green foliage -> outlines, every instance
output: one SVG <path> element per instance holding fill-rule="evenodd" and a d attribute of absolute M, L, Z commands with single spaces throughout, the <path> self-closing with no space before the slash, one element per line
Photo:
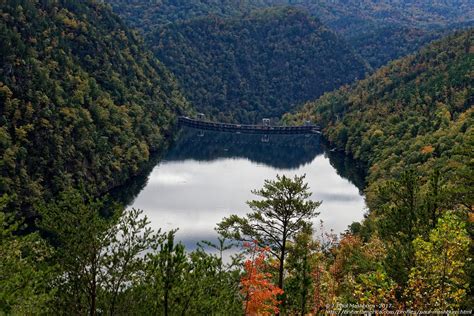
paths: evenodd
<path fill-rule="evenodd" d="M 417 169 L 423 177 L 427 177 L 433 169 L 438 169 L 443 179 L 442 183 L 452 192 L 444 197 L 445 203 L 460 204 L 470 207 L 472 200 L 472 174 L 468 166 L 472 164 L 469 149 L 474 140 L 473 136 L 472 85 L 469 78 L 473 63 L 470 48 L 473 29 L 445 38 L 426 47 L 416 54 L 394 62 L 376 72 L 374 75 L 353 85 L 325 95 L 315 102 L 307 105 L 297 117 L 301 121 L 311 117 L 322 124 L 330 141 L 348 154 L 367 163 L 369 168 L 367 198 L 369 207 L 374 208 L 372 202 L 375 188 L 382 182 L 402 174 L 407 166 Z"/>
<path fill-rule="evenodd" d="M 437 1 L 412 1 L 408 0 L 398 1 L 383 0 L 375 1 L 347 0 L 272 0 L 271 3 L 288 4 L 304 8 L 319 19 L 330 28 L 339 34 L 375 69 L 379 68 L 394 59 L 413 53 L 423 45 L 454 29 L 462 28 L 469 25 L 473 25 L 473 11 L 471 3 L 467 0 L 453 2 Z"/>
<path fill-rule="evenodd" d="M 466 297 L 469 284 L 466 273 L 466 269 L 469 261 L 473 259 L 468 257 L 468 253 L 471 240 L 466 229 L 465 221 L 458 216 L 455 212 L 446 212 L 444 216 L 440 218 L 436 227 L 430 232 L 429 239 L 426 241 L 421 237 L 416 238 L 413 242 L 415 253 L 415 265 L 411 271 L 407 292 L 409 306 L 414 309 L 447 310 L 458 310 Z"/>
<path fill-rule="evenodd" d="M 437 1 L 392 1 L 388 0 L 372 1 L 348 0 L 253 0 L 235 1 L 231 0 L 219 1 L 191 0 L 182 1 L 170 0 L 157 1 L 143 0 L 107 0 L 115 11 L 132 26 L 142 31 L 146 38 L 152 33 L 171 23 L 179 23 L 184 21 L 207 16 L 224 17 L 244 17 L 256 9 L 280 6 L 291 6 L 306 10 L 313 16 L 319 19 L 332 30 L 342 37 L 375 69 L 392 60 L 414 52 L 424 44 L 452 30 L 473 25 L 473 13 L 472 5 L 469 0 L 459 0 L 455 2 Z"/>
<path fill-rule="evenodd" d="M 140 38 L 124 26 L 101 1 L 59 1 L 7 0 L 0 5 L 0 193 L 8 192 L 0 200 L 0 314 L 105 314 L 116 315 L 241 314 L 243 305 L 239 285 L 242 270 L 237 259 L 227 265 L 223 263 L 223 251 L 230 247 L 220 238 L 216 256 L 200 247 L 189 254 L 175 239 L 175 233 L 153 232 L 139 210 L 125 210 L 92 197 L 108 190 L 136 174 L 148 160 L 151 152 L 164 148 L 177 113 L 184 112 L 187 106 L 169 72 L 146 50 Z M 436 42 L 412 56 L 393 62 L 367 79 L 325 95 L 286 121 L 314 119 L 324 125 L 329 141 L 369 166 L 367 201 L 371 211 L 362 225 L 352 225 L 357 236 L 347 235 L 329 249 L 313 241 L 309 223 L 320 203 L 311 201 L 304 177 L 280 177 L 254 192 L 260 199 L 247 202 L 253 212 L 244 217 L 231 216 L 218 225 L 221 232 L 238 240 L 254 240 L 268 247 L 277 260 L 279 288 L 286 282 L 283 310 L 291 313 L 320 312 L 325 303 L 399 303 L 415 309 L 457 309 L 469 305 L 470 241 L 464 218 L 445 209 L 473 210 L 473 191 L 472 28 Z M 317 16 L 345 38 L 373 67 L 406 53 L 454 26 L 449 23 L 465 23 L 472 9 L 465 0 L 458 1 L 455 6 L 442 1 L 418 2 L 300 0 L 224 1 L 155 1 L 110 0 L 116 9 L 143 30 L 152 49 L 175 72 L 183 88 L 198 109 L 222 120 L 256 121 L 263 116 L 279 116 L 296 105 L 364 75 L 366 67 L 347 44 L 309 15 Z M 21 210 L 26 216 L 38 212 L 45 240 L 36 233 L 29 233 L 10 213 Z M 251 10 L 281 4 L 307 9 L 309 13 L 294 8 Z M 83 184 L 88 192 L 60 191 Z"/>
<path fill-rule="evenodd" d="M 418 236 L 428 236 L 430 230 L 434 228 L 439 218 L 442 214 L 442 209 L 452 204 L 445 199 L 449 193 L 448 189 L 441 182 L 442 178 L 437 170 L 433 171 L 428 181 L 424 181 L 415 171 L 408 169 L 396 179 L 387 181 L 376 187 L 371 200 L 373 216 L 363 224 L 375 222 L 375 229 L 385 242 L 388 249 L 386 264 L 388 273 L 399 285 L 407 282 L 409 273 L 414 263 L 414 250 L 411 242 Z"/>
<path fill-rule="evenodd" d="M 175 22 L 182 22 L 190 19 L 203 17 L 210 15 L 222 17 L 237 16 L 247 13 L 256 8 L 262 7 L 266 1 L 264 0 L 222 0 L 218 1 L 196 0 L 107 0 L 115 12 L 119 15 L 133 27 L 139 29 L 145 34 L 147 34 L 167 24 Z"/>
<path fill-rule="evenodd" d="M 392 302 L 396 302 L 395 295 L 396 283 L 388 277 L 387 273 L 383 271 L 378 270 L 374 272 L 371 272 L 358 276 L 358 283 L 355 284 L 354 296 L 356 297 L 356 301 L 360 304 L 364 304 L 376 306 L 377 311 L 383 311 L 391 309 L 395 306 Z"/>
<path fill-rule="evenodd" d="M 152 252 L 148 253 L 145 259 L 146 263 L 142 275 L 135 286 L 130 290 L 130 294 L 134 301 L 135 308 L 132 312 L 128 309 L 124 310 L 123 314 L 141 315 L 145 314 L 172 315 L 239 314 L 242 309 L 242 302 L 238 292 L 238 285 L 240 273 L 234 261 L 227 265 L 223 264 L 221 257 L 206 253 L 202 247 L 187 254 L 182 243 L 175 243 L 175 232 L 168 233 L 165 239 L 154 247 Z M 224 251 L 226 247 L 222 244 L 220 250 Z"/>
<path fill-rule="evenodd" d="M 9 192 L 13 200 L 10 209 L 20 208 L 24 211 L 29 211 L 28 207 L 45 198 L 49 198 L 68 187 L 83 183 L 89 192 L 100 193 L 120 184 L 136 173 L 148 159 L 150 152 L 162 149 L 171 129 L 175 115 L 185 104 L 177 89 L 174 81 L 166 69 L 151 56 L 135 33 L 131 32 L 103 5 L 95 1 L 53 1 L 7 0 L 0 7 L 0 125 L 0 192 Z"/>
<path fill-rule="evenodd" d="M 134 209 L 125 211 L 102 200 L 94 199 L 81 191 L 64 192 L 55 201 L 38 207 L 42 218 L 39 225 L 55 248 L 53 255 L 47 258 L 51 265 L 59 267 L 50 275 L 51 285 L 56 291 L 46 306 L 57 314 L 84 314 L 95 315 L 101 313 L 113 315 L 132 315 L 155 314 L 163 315 L 202 314 L 239 314 L 243 308 L 238 289 L 240 274 L 238 259 L 234 260 L 227 264 L 223 264 L 222 253 L 230 247 L 222 239 L 219 247 L 220 256 L 209 254 L 201 247 L 191 253 L 187 253 L 181 243 L 175 243 L 174 230 L 166 234 L 152 230 L 146 217 L 142 216 L 142 212 Z M 14 295 L 15 299 L 22 297 Z"/>
<path fill-rule="evenodd" d="M 315 292 L 314 285 L 315 281 L 313 277 L 314 272 L 317 268 L 318 261 L 321 261 L 320 245 L 313 240 L 313 229 L 310 227 L 306 227 L 294 237 L 294 242 L 289 245 L 288 254 L 288 258 L 286 264 L 286 270 L 288 275 L 285 281 L 286 285 L 285 290 L 285 304 L 282 308 L 286 314 L 297 314 L 298 312 L 302 315 L 306 315 L 310 311 L 314 304 L 314 296 Z"/>
<path fill-rule="evenodd" d="M 381 1 L 304 0 L 214 1 L 191 0 L 183 1 L 108 0 L 114 10 L 132 26 L 142 31 L 147 42 L 157 56 L 177 77 L 185 94 L 198 110 L 222 121 L 256 122 L 264 117 L 279 117 L 304 102 L 317 98 L 322 94 L 364 77 L 367 62 L 375 69 L 394 59 L 414 52 L 423 45 L 447 32 L 474 23 L 469 18 L 470 6 L 467 0 L 458 1 L 455 5 L 442 2 L 431 3 Z M 320 20 L 339 36 L 337 36 L 321 25 Z"/>
<path fill-rule="evenodd" d="M 386 254 L 380 259 L 383 265 L 374 271 L 358 271 L 356 261 L 341 266 L 347 266 L 335 278 L 341 291 L 339 296 L 350 300 L 347 294 L 355 291 L 358 301 L 371 302 L 381 294 L 388 301 L 409 304 L 409 298 L 403 294 L 410 289 L 413 307 L 424 309 L 429 305 L 420 305 L 424 298 L 424 292 L 438 281 L 428 281 L 428 275 L 435 276 L 435 272 L 420 272 L 421 252 L 425 247 L 421 240 L 431 239 L 432 231 L 445 209 L 455 209 L 472 210 L 472 149 L 473 137 L 472 86 L 469 78 L 472 67 L 471 45 L 472 29 L 445 38 L 426 47 L 416 54 L 394 62 L 383 68 L 370 77 L 353 85 L 325 95 L 315 102 L 306 105 L 299 114 L 286 116 L 286 121 L 313 119 L 321 123 L 330 141 L 344 151 L 367 164 L 368 168 L 366 199 L 370 212 L 361 225 L 353 225 L 351 229 L 367 243 L 373 236 L 380 236 Z M 453 309 L 466 304 L 466 293 L 458 290 L 466 285 L 454 282 L 456 300 L 446 294 Z M 468 262 L 470 257 L 466 252 L 459 252 L 458 260 Z M 459 229 L 447 225 L 445 234 L 455 234 Z M 443 253 L 439 247 L 432 253 Z M 350 274 L 359 276 L 351 280 Z M 425 250 L 426 260 L 430 257 Z M 464 269 L 469 270 L 469 264 Z"/>
<path fill-rule="evenodd" d="M 167 234 L 155 233 L 150 229 L 148 221 L 136 210 L 126 211 L 77 191 L 64 192 L 56 201 L 40 207 L 41 227 L 54 247 L 52 251 L 36 234 L 17 236 L 12 233 L 19 229 L 1 213 L 2 229 L 0 244 L 1 261 L 0 296 L 3 312 L 15 314 L 83 314 L 140 315 L 149 314 L 170 315 L 197 314 L 241 315 L 244 304 L 239 284 L 242 276 L 242 262 L 237 256 L 228 264 L 223 264 L 223 252 L 233 247 L 220 237 L 218 246 L 205 242 L 217 251 L 217 255 L 209 254 L 201 247 L 188 254 L 181 243 L 176 243 L 174 230 Z M 347 234 L 338 242 L 330 235 L 331 243 L 313 241 L 313 232 L 307 220 L 314 216 L 314 208 L 320 203 L 308 201 L 309 194 L 301 176 L 294 179 L 280 177 L 275 181 L 267 181 L 264 188 L 255 192 L 265 199 L 248 202 L 255 211 L 228 227 L 231 219 L 225 219 L 219 227 L 242 241 L 245 236 L 255 238 L 258 243 L 271 245 L 267 249 L 283 262 L 278 273 L 285 278 L 282 313 L 294 314 L 319 313 L 330 303 L 373 304 L 377 313 L 404 307 L 415 309 L 456 309 L 466 305 L 468 286 L 466 275 L 470 267 L 469 250 L 470 240 L 465 224 L 465 213 L 445 213 L 427 238 L 421 235 L 413 241 L 413 262 L 407 286 L 390 278 L 390 247 L 397 240 L 402 247 L 406 244 L 403 231 L 392 238 L 381 239 L 375 234 L 365 243 L 360 237 Z M 404 200 L 399 209 L 412 204 L 409 196 L 417 189 L 409 190 L 405 187 L 416 187 L 416 178 L 409 174 L 392 185 L 401 191 L 400 200 Z M 263 285 L 269 285 L 275 260 L 265 263 Z M 267 234 L 271 232 L 287 231 L 287 239 L 277 240 L 281 236 Z M 267 296 L 258 296 L 252 302 L 252 306 L 260 306 L 259 299 Z M 286 225 L 278 226 L 279 218 L 285 218 L 286 213 Z"/>
<path fill-rule="evenodd" d="M 335 286 L 335 293 L 337 300 L 346 303 L 373 303 L 380 298 L 384 300 L 377 303 L 393 303 L 395 283 L 387 274 L 385 266 L 385 262 L 387 255 L 387 250 L 382 240 L 375 234 L 368 242 L 363 242 L 360 237 L 351 235 L 345 235 L 341 240 L 337 246 L 332 249 L 334 258 L 329 269 L 334 278 Z"/>
<path fill-rule="evenodd" d="M 307 183 L 304 183 L 305 176 L 296 176 L 292 179 L 285 176 L 281 176 L 277 175 L 276 180 L 266 180 L 262 189 L 251 191 L 262 199 L 248 201 L 247 203 L 253 212 L 248 214 L 244 217 L 239 217 L 236 215 L 232 215 L 218 224 L 217 230 L 224 236 L 243 241 L 255 241 L 264 246 L 270 248 L 270 252 L 278 261 L 278 284 L 279 288 L 284 290 L 284 273 L 285 257 L 288 251 L 288 243 L 292 241 L 299 232 L 311 225 L 310 220 L 319 214 L 315 210 L 322 203 L 310 200 L 308 199 L 311 195 Z"/>
<path fill-rule="evenodd" d="M 39 226 L 49 237 L 56 250 L 52 260 L 59 265 L 59 270 L 54 283 L 58 290 L 53 307 L 56 312 L 60 314 L 67 310 L 75 314 L 86 314 L 95 315 L 98 309 L 114 314 L 129 302 L 124 295 L 143 269 L 144 263 L 143 254 L 163 238 L 159 232 L 155 234 L 148 226 L 147 218 L 141 216 L 142 211 L 134 210 L 122 212 L 115 206 L 105 206 L 104 201 L 91 198 L 82 192 L 72 191 L 63 193 L 56 201 L 39 207 L 39 213 L 42 219 Z M 104 217 L 100 212 L 106 210 L 115 214 L 109 218 Z"/>
<path fill-rule="evenodd" d="M 45 315 L 49 313 L 48 303 L 52 300 L 54 292 L 49 286 L 54 267 L 47 264 L 47 260 L 52 256 L 52 250 L 40 236 L 36 233 L 21 235 L 17 235 L 21 226 L 19 222 L 14 220 L 12 214 L 7 214 L 3 212 L 7 198 L 4 194 L 0 199 L 0 310 L 0 314 L 4 315 Z"/>
<path fill-rule="evenodd" d="M 355 56 L 348 46 L 319 22 L 300 10 L 287 8 L 259 11 L 255 12 L 243 18 L 229 18 L 207 17 L 169 25 L 149 34 L 147 40 L 158 58 L 176 75 L 185 94 L 197 110 L 206 113 L 223 121 L 256 122 L 264 117 L 280 117 L 297 105 L 317 97 L 342 85 L 363 77 L 366 69 L 363 62 Z"/>

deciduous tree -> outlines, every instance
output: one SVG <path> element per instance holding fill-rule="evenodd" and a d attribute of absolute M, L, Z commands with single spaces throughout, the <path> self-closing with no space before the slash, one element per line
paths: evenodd
<path fill-rule="evenodd" d="M 458 309 L 465 298 L 467 293 L 469 281 L 466 271 L 469 246 L 471 241 L 464 222 L 455 212 L 447 212 L 438 222 L 436 228 L 432 230 L 427 241 L 420 237 L 416 238 L 413 242 L 415 253 L 415 265 L 411 270 L 409 278 L 408 287 L 406 293 L 409 305 L 415 309 L 425 309 L 454 310 Z"/>
<path fill-rule="evenodd" d="M 245 271 L 241 281 L 242 290 L 241 291 L 244 297 L 244 315 L 271 315 L 279 312 L 278 306 L 281 302 L 276 297 L 284 293 L 280 288 L 273 284 L 271 279 L 272 277 L 271 273 L 267 272 L 268 268 L 266 261 L 266 254 L 269 250 L 269 248 L 262 248 L 258 246 L 258 242 L 251 243 L 245 243 L 244 246 L 248 248 L 250 253 L 250 258 L 245 262 L 244 267 Z"/>

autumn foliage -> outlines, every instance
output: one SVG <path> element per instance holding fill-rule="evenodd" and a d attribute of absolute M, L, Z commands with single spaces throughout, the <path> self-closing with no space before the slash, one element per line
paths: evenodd
<path fill-rule="evenodd" d="M 271 274 L 265 271 L 267 267 L 267 256 L 268 248 L 259 247 L 257 243 L 253 242 L 254 243 L 245 243 L 244 247 L 248 249 L 251 256 L 245 263 L 245 273 L 241 280 L 241 292 L 244 297 L 244 305 L 245 315 L 269 315 L 280 312 L 278 306 L 281 302 L 277 299 L 278 295 L 282 295 L 283 291 L 271 282 Z"/>

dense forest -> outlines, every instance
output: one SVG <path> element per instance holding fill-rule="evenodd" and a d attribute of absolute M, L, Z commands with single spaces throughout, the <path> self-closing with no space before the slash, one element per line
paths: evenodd
<path fill-rule="evenodd" d="M 474 13 L 471 1 L 463 0 L 451 2 L 441 1 L 419 1 L 405 0 L 399 1 L 381 0 L 335 0 L 276 0 L 272 1 L 286 5 L 290 4 L 305 8 L 330 28 L 345 38 L 350 45 L 375 69 L 394 59 L 401 57 L 413 52 L 430 41 L 443 35 L 451 30 L 474 24 Z"/>
<path fill-rule="evenodd" d="M 133 27 L 141 30 L 147 40 L 149 34 L 170 23 L 180 22 L 209 15 L 222 17 L 237 16 L 244 16 L 253 10 L 260 8 L 279 6 L 293 6 L 307 10 L 310 14 L 319 19 L 332 30 L 340 35 L 375 69 L 385 64 L 389 61 L 415 51 L 423 45 L 451 30 L 474 24 L 474 15 L 472 4 L 469 0 L 458 0 L 454 2 L 438 1 L 390 1 L 386 0 L 378 1 L 368 0 L 364 1 L 346 0 L 273 0 L 238 1 L 233 0 L 219 1 L 189 0 L 185 1 L 168 0 L 160 1 L 130 0 L 107 0 L 116 12 Z"/>
<path fill-rule="evenodd" d="M 139 29 L 146 35 L 170 23 L 181 22 L 196 18 L 201 18 L 210 15 L 221 17 L 241 16 L 243 14 L 248 13 L 255 9 L 261 8 L 267 6 L 268 0 L 243 0 L 239 1 L 231 0 L 212 1 L 192 0 L 164 0 L 157 1 L 153 0 L 149 1 L 143 0 L 107 0 L 106 2 L 110 4 L 114 11 L 126 21 L 134 28 Z"/>
<path fill-rule="evenodd" d="M 177 77 L 185 94 L 196 109 L 222 121 L 255 122 L 264 117 L 280 117 L 298 104 L 315 98 L 342 85 L 363 77 L 366 69 L 364 64 L 345 43 L 320 23 L 298 9 L 285 8 L 258 11 L 242 19 L 203 18 L 177 24 L 172 24 L 149 36 L 152 49 L 156 55 Z"/>
<path fill-rule="evenodd" d="M 11 195 L 11 207 L 28 207 L 44 198 L 48 198 L 68 187 L 83 185 L 92 193 L 103 192 L 123 182 L 138 171 L 151 152 L 162 149 L 166 143 L 176 113 L 183 110 L 186 104 L 169 72 L 145 49 L 140 38 L 128 30 L 120 20 L 102 5 L 95 2 L 10 0 L 0 6 L 0 109 L 0 191 Z"/>
<path fill-rule="evenodd" d="M 422 243 L 431 238 L 439 238 L 436 226 L 447 210 L 455 210 L 468 224 L 470 239 L 473 233 L 472 214 L 474 179 L 472 153 L 474 142 L 473 126 L 472 53 L 472 40 L 474 31 L 470 29 L 445 38 L 422 49 L 418 53 L 396 61 L 382 68 L 370 77 L 355 84 L 324 95 L 318 100 L 308 104 L 295 115 L 287 115 L 285 119 L 298 121 L 312 119 L 322 124 L 329 141 L 348 154 L 367 164 L 368 172 L 366 199 L 370 212 L 364 222 L 352 224 L 351 230 L 360 245 L 367 248 L 372 238 L 380 238 L 384 243 L 386 252 L 383 267 L 383 280 L 395 286 L 394 291 L 399 301 L 402 292 L 426 290 L 432 291 L 441 280 L 426 284 L 418 278 L 427 277 L 426 271 L 421 272 L 414 268 L 417 264 L 433 265 L 431 273 L 437 273 L 438 266 L 436 255 L 424 252 L 440 248 L 424 248 L 428 245 Z M 464 268 L 457 267 L 452 273 L 466 273 L 472 281 L 472 246 L 469 255 L 466 251 L 458 258 Z M 455 275 L 451 281 L 463 294 L 471 293 L 473 289 L 456 282 L 468 276 Z M 423 296 L 410 302 L 418 301 L 419 306 L 433 306 L 441 297 L 429 299 Z M 455 234 L 457 227 L 447 228 L 444 234 Z M 456 301 L 456 296 L 453 292 L 446 300 Z M 467 307 L 473 301 L 464 301 Z"/>
<path fill-rule="evenodd" d="M 414 54 L 395 60 L 363 79 L 365 64 L 334 31 L 338 26 L 350 44 L 349 33 L 359 33 L 360 48 L 367 44 L 375 50 L 364 55 L 373 65 L 409 51 L 451 23 L 465 24 L 473 14 L 468 1 L 381 1 L 265 0 L 259 1 L 109 0 L 137 28 L 144 21 L 155 21 L 145 29 L 146 43 L 113 13 L 104 1 L 42 0 L 9 0 L 0 2 L 0 315 L 293 315 L 417 313 L 437 314 L 472 313 L 473 299 L 474 170 L 473 29 L 459 31 L 423 47 Z M 312 227 L 324 202 L 313 200 L 304 174 L 263 180 L 263 187 L 253 189 L 247 215 L 229 215 L 216 224 L 217 241 L 198 241 L 197 250 L 189 251 L 176 239 L 176 231 L 153 230 L 143 211 L 125 208 L 120 199 L 104 194 L 155 162 L 151 152 L 163 150 L 175 133 L 176 116 L 194 111 L 185 99 L 185 93 L 196 107 L 226 121 L 234 119 L 253 121 L 264 115 L 278 116 L 322 92 L 282 120 L 290 124 L 311 120 L 323 126 L 322 132 L 332 148 L 333 164 L 350 165 L 354 157 L 368 175 L 353 175 L 359 187 L 364 186 L 368 211 L 362 223 L 353 223 L 339 237 L 322 226 Z M 248 154 L 239 142 L 220 152 L 215 142 L 234 142 L 234 135 L 222 135 L 196 149 L 201 160 L 232 154 L 283 167 L 292 157 L 254 149 Z M 321 150 L 304 139 L 300 143 L 289 136 L 282 144 L 301 147 L 292 153 L 302 155 L 301 163 Z M 391 47 L 393 38 L 403 39 L 411 35 L 414 42 L 392 54 L 378 49 Z M 193 136 L 188 135 L 180 152 L 170 155 L 182 159 L 192 151 Z M 274 4 L 296 5 L 300 8 L 265 8 Z M 177 79 L 154 55 L 159 55 L 176 74 Z M 323 19 L 331 31 L 300 7 Z M 210 95 L 192 85 L 203 82 Z M 196 63 L 186 68 L 183 60 Z"/>
<path fill-rule="evenodd" d="M 346 32 L 354 32 L 354 26 L 358 25 L 355 29 L 360 30 L 362 26 L 377 23 L 412 26 L 437 27 L 457 23 L 472 22 L 474 10 L 468 0 L 456 0 L 454 4 L 443 1 L 414 1 L 410 0 L 396 1 L 383 0 L 379 1 L 367 0 L 363 1 L 347 0 L 257 0 L 253 1 L 245 0 L 236 1 L 232 0 L 217 1 L 195 0 L 106 0 L 119 15 L 124 17 L 133 27 L 149 31 L 171 23 L 212 15 L 224 17 L 234 15 L 244 15 L 255 9 L 273 6 L 296 6 L 305 8 L 325 21 L 330 27 Z"/>
<path fill-rule="evenodd" d="M 452 181 L 456 179 L 458 187 L 470 187 L 472 179 L 464 178 L 460 175 L 468 170 L 469 157 L 473 139 L 472 129 L 473 111 L 472 70 L 473 66 L 472 51 L 473 29 L 446 38 L 422 49 L 416 54 L 394 62 L 382 68 L 370 77 L 355 84 L 325 95 L 315 102 L 307 104 L 297 116 L 300 120 L 313 119 L 325 126 L 325 134 L 332 143 L 355 158 L 368 164 L 369 172 L 369 193 L 381 182 L 401 174 L 407 166 L 415 167 L 425 175 L 435 168 Z M 456 201 L 465 205 L 472 205 L 472 195 L 467 194 L 458 196 L 463 199 Z M 291 114 L 286 117 L 291 120 Z"/>
<path fill-rule="evenodd" d="M 107 0 L 111 7 L 133 27 L 141 31 L 147 43 L 159 58 L 177 77 L 186 96 L 196 108 L 214 119 L 229 121 L 254 122 L 264 117 L 279 117 L 297 105 L 316 98 L 323 92 L 330 91 L 346 83 L 362 78 L 367 71 L 377 68 L 396 58 L 412 53 L 428 42 L 456 29 L 472 25 L 472 8 L 467 1 L 459 1 L 455 6 L 444 2 L 390 1 L 263 0 L 257 1 L 177 1 Z M 310 20 L 309 15 L 320 20 Z M 339 36 L 330 34 L 330 29 Z"/>

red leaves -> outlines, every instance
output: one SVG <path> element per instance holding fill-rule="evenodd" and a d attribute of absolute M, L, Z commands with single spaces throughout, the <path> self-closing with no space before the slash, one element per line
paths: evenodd
<path fill-rule="evenodd" d="M 266 259 L 266 254 L 269 250 L 269 248 L 262 248 L 258 246 L 256 240 L 252 243 L 244 243 L 244 247 L 248 248 L 251 254 L 251 258 L 245 262 L 245 274 L 241 280 L 241 291 L 244 296 L 244 301 L 245 315 L 270 315 L 279 311 L 278 306 L 281 302 L 277 300 L 277 296 L 283 294 L 283 290 L 274 285 L 271 281 L 271 274 L 264 271 L 267 266 Z"/>

